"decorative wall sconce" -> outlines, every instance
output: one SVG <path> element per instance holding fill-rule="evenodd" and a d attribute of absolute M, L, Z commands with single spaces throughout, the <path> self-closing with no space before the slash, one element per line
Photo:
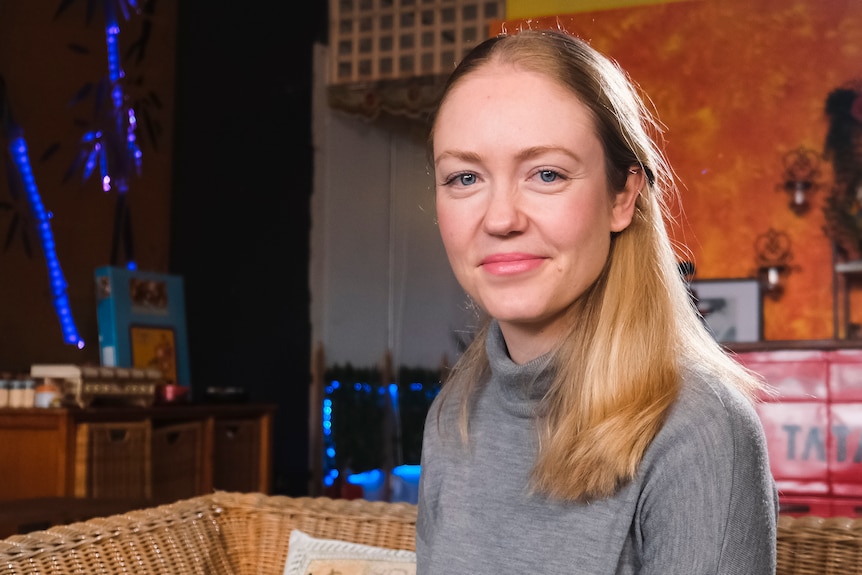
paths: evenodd
<path fill-rule="evenodd" d="M 816 181 L 820 174 L 819 163 L 819 154 L 815 151 L 804 147 L 800 147 L 785 154 L 783 158 L 784 170 L 783 183 L 777 188 L 787 193 L 790 199 L 789 207 L 797 215 L 801 215 L 808 211 L 810 206 L 809 201 L 811 195 L 820 187 L 818 182 Z"/>
<path fill-rule="evenodd" d="M 795 269 L 791 264 L 792 258 L 790 237 L 785 233 L 771 228 L 764 233 L 757 236 L 755 243 L 757 277 L 760 284 L 762 293 L 774 300 L 778 300 L 783 293 L 787 277 Z"/>

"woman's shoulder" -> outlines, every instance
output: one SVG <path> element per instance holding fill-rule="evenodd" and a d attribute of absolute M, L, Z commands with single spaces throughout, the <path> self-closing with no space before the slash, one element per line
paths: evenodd
<path fill-rule="evenodd" d="M 750 441 L 762 437 L 762 426 L 753 402 L 730 382 L 723 380 L 720 375 L 700 369 L 685 370 L 678 398 L 672 406 L 660 435 L 679 437 L 687 437 L 691 440 L 699 440 L 715 445 L 727 445 Z"/>
<path fill-rule="evenodd" d="M 642 481 L 667 481 L 676 486 L 681 476 L 702 477 L 704 472 L 714 479 L 723 478 L 728 486 L 744 474 L 754 474 L 738 481 L 739 485 L 747 485 L 768 475 L 765 435 L 753 403 L 741 392 L 715 375 L 695 370 L 686 373 L 679 395 L 669 412 L 662 427 L 653 440 L 642 461 L 641 474 Z M 700 474 L 695 469 L 703 470 Z"/>
<path fill-rule="evenodd" d="M 752 417 L 757 417 L 753 401 L 747 396 L 728 378 L 717 372 L 697 368 L 683 370 L 680 392 L 677 402 L 681 409 L 705 415 L 711 414 L 719 417 L 723 415 L 731 419 L 741 417 L 745 419 Z"/>

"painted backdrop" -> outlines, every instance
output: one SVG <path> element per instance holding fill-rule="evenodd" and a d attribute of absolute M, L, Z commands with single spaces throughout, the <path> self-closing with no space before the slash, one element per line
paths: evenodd
<path fill-rule="evenodd" d="M 770 340 L 828 339 L 833 336 L 832 254 L 830 242 L 824 231 L 823 201 L 831 184 L 831 165 L 821 161 L 820 191 L 814 195 L 810 212 L 798 217 L 788 207 L 788 196 L 783 191 L 784 155 L 803 146 L 822 154 L 828 123 L 823 106 L 831 90 L 862 77 L 862 3 L 854 0 L 695 0 L 512 21 L 504 26 L 563 27 L 590 41 L 592 45 L 615 58 L 647 93 L 665 126 L 666 152 L 682 183 L 682 206 L 673 225 L 673 238 L 696 263 L 697 279 L 752 277 L 756 271 L 754 242 L 770 228 L 785 232 L 790 237 L 794 268 L 781 299 L 764 301 L 764 338 Z M 862 299 L 854 292 L 851 318 L 858 322 L 862 314 Z"/>

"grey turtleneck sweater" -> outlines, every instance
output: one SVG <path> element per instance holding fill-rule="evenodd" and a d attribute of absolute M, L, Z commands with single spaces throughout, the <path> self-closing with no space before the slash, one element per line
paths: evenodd
<path fill-rule="evenodd" d="M 457 427 L 459 403 L 454 395 L 445 404 L 438 423 L 436 402 L 429 411 L 424 433 L 417 528 L 417 575 L 635 574 L 644 575 L 759 575 L 775 573 L 777 498 L 769 467 L 763 430 L 753 407 L 737 392 L 720 383 L 689 376 L 663 428 L 648 449 L 634 480 L 611 498 L 584 504 L 553 501 L 528 491 L 528 478 L 537 452 L 533 413 L 538 401 L 551 382 L 546 357 L 519 366 L 509 359 L 499 326 L 493 324 L 486 343 L 492 373 L 470 418 L 470 444 L 462 447 Z"/>

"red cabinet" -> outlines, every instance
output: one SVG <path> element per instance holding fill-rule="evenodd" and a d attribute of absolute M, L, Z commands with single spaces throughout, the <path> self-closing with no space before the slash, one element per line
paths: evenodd
<path fill-rule="evenodd" d="M 824 516 L 862 516 L 862 349 L 790 349 L 739 351 L 736 356 L 740 362 L 763 376 L 775 393 L 763 395 L 757 409 L 766 433 L 771 467 L 779 490 L 782 511 L 793 515 L 810 514 Z"/>

